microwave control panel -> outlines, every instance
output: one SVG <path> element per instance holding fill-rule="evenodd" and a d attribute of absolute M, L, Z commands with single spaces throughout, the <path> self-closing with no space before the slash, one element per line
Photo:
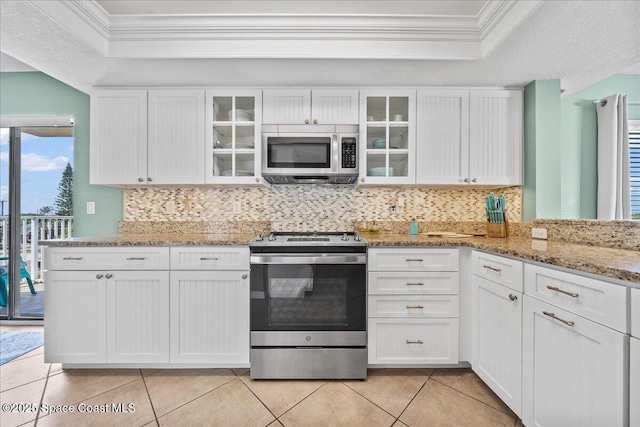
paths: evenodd
<path fill-rule="evenodd" d="M 342 152 L 342 168 L 356 168 L 356 137 L 343 137 L 341 142 Z"/>

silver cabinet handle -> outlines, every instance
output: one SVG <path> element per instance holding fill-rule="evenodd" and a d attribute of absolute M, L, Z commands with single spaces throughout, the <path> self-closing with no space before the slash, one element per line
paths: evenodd
<path fill-rule="evenodd" d="M 407 259 L 404 261 L 409 262 L 423 262 L 423 259 Z"/>
<path fill-rule="evenodd" d="M 255 181 L 255 182 L 259 183 L 260 182 L 260 178 L 257 178 L 256 176 Z"/>
<path fill-rule="evenodd" d="M 561 322 L 571 327 L 573 327 L 575 323 L 576 322 L 570 321 L 568 321 L 555 316 L 555 314 L 550 312 L 543 311 L 543 314 Z"/>
<path fill-rule="evenodd" d="M 547 288 L 548 289 L 561 293 L 565 294 L 572 297 L 576 298 L 580 295 L 578 293 L 574 293 L 562 290 L 557 287 L 548 285 Z"/>
<path fill-rule="evenodd" d="M 305 119 L 305 124 L 309 124 L 309 119 Z"/>
<path fill-rule="evenodd" d="M 145 257 L 130 257 L 126 258 L 126 260 L 144 260 L 147 258 Z"/>
<path fill-rule="evenodd" d="M 408 286 L 424 286 L 424 283 L 418 282 L 409 282 L 405 284 Z"/>
<path fill-rule="evenodd" d="M 497 272 L 501 272 L 501 269 L 496 268 L 491 266 L 485 265 L 483 265 L 484 268 Z"/>
<path fill-rule="evenodd" d="M 424 344 L 424 342 L 420 340 L 413 341 L 407 340 L 406 339 L 406 344 Z"/>
<path fill-rule="evenodd" d="M 102 274 L 97 274 L 96 277 L 96 279 L 101 279 L 105 276 Z"/>
<path fill-rule="evenodd" d="M 406 309 L 423 309 L 424 307 L 420 305 L 418 305 L 414 306 L 406 305 Z"/>
<path fill-rule="evenodd" d="M 318 123 L 317 119 L 314 119 L 313 122 L 313 124 L 317 124 Z"/>
<path fill-rule="evenodd" d="M 362 181 L 360 182 L 365 182 L 365 178 L 363 177 L 362 176 L 360 180 Z"/>
<path fill-rule="evenodd" d="M 473 183 L 477 182 L 477 180 L 478 179 L 474 178 L 471 180 Z"/>
<path fill-rule="evenodd" d="M 200 259 L 201 261 L 210 260 L 216 261 L 220 259 L 216 257 L 201 257 Z"/>
<path fill-rule="evenodd" d="M 242 277 L 242 279 L 247 279 L 248 275 L 247 274 L 243 274 Z"/>
<path fill-rule="evenodd" d="M 82 257 L 64 257 L 63 260 L 81 260 L 84 258 Z"/>
<path fill-rule="evenodd" d="M 138 180 L 138 182 L 142 182 L 145 180 L 143 178 L 139 177 Z"/>
<path fill-rule="evenodd" d="M 106 274 L 105 278 L 106 277 L 108 279 L 112 278 L 114 276 L 111 274 Z"/>
<path fill-rule="evenodd" d="M 152 182 L 152 178 L 150 177 L 148 177 L 147 180 L 148 182 Z"/>
<path fill-rule="evenodd" d="M 462 180 L 466 183 L 469 183 L 469 178 L 464 178 L 464 180 Z"/>
<path fill-rule="evenodd" d="M 514 301 L 518 299 L 518 297 L 517 296 L 513 294 L 509 294 L 509 299 L 512 301 Z"/>

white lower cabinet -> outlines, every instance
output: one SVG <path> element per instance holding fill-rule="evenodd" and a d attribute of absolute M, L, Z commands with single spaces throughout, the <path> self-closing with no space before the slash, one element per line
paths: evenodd
<path fill-rule="evenodd" d="M 106 363 L 106 312 L 107 308 L 106 293 L 106 280 L 103 275 L 97 278 L 100 273 L 89 271 L 45 271 L 44 278 L 47 288 L 45 299 L 45 320 L 44 324 L 45 336 L 45 362 L 50 363 Z"/>
<path fill-rule="evenodd" d="M 567 311 L 525 295 L 524 300 L 523 339 L 523 422 L 527 427 L 540 426 L 625 426 L 627 417 L 627 372 L 629 336 Z"/>
<path fill-rule="evenodd" d="M 104 274 L 106 278 L 107 324 L 106 334 L 107 344 L 107 363 L 169 363 L 169 271 L 116 271 Z"/>
<path fill-rule="evenodd" d="M 522 293 L 477 276 L 473 276 L 472 292 L 473 330 L 472 336 L 473 370 L 515 414 L 521 417 L 522 407 Z"/>
<path fill-rule="evenodd" d="M 249 363 L 249 338 L 250 334 L 249 315 L 250 290 L 249 283 L 249 271 L 171 271 L 171 278 L 171 358 L 171 363 L 205 363 L 228 364 L 233 367 Z"/>
<path fill-rule="evenodd" d="M 629 425 L 632 427 L 640 427 L 640 338 L 631 337 L 630 342 L 630 392 L 629 397 L 630 421 Z"/>
<path fill-rule="evenodd" d="M 398 365 L 457 364 L 459 345 L 459 295 L 458 250 L 437 248 L 372 248 L 368 254 L 368 361 L 370 365 Z"/>

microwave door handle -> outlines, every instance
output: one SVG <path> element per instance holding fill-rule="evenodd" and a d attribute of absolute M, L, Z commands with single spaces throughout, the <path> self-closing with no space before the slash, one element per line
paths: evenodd
<path fill-rule="evenodd" d="M 339 172 L 340 166 L 340 156 L 339 143 L 339 139 L 338 135 L 334 133 L 332 136 L 332 156 L 333 158 L 331 163 L 332 165 L 331 170 L 335 173 Z"/>

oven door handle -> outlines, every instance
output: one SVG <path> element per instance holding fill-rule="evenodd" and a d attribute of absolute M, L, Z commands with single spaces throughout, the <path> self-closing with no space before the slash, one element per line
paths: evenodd
<path fill-rule="evenodd" d="M 366 264 L 366 254 L 345 254 L 333 253 L 327 254 L 323 253 L 311 254 L 293 254 L 288 253 L 284 254 L 269 254 L 251 255 L 250 260 L 251 264 Z"/>

